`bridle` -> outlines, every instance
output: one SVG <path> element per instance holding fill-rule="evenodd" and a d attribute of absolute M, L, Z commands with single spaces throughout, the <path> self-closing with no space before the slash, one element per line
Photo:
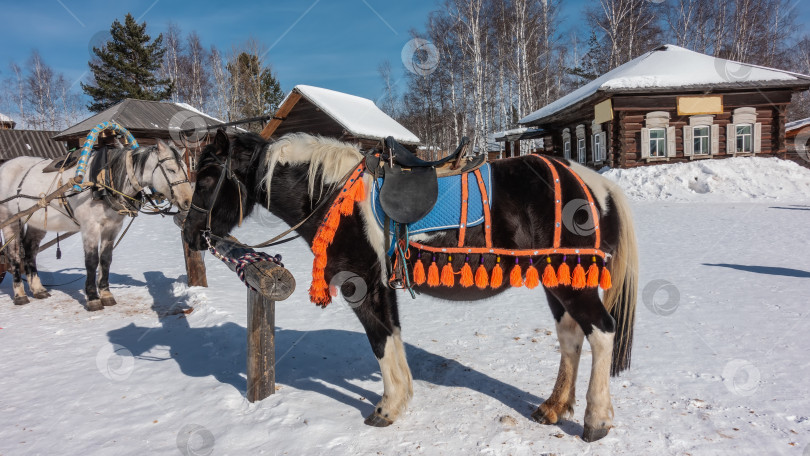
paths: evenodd
<path fill-rule="evenodd" d="M 239 226 L 241 226 L 243 210 L 242 205 L 242 188 L 247 195 L 247 187 L 231 169 L 232 159 L 233 143 L 231 143 L 224 163 L 213 153 L 213 157 L 222 169 L 214 189 L 209 208 L 203 208 L 191 203 L 190 209 L 202 213 L 206 218 L 206 226 L 201 235 L 207 240 L 224 241 L 245 248 L 261 248 L 279 245 L 293 240 L 301 236 L 299 234 L 285 239 L 284 238 L 307 222 L 316 212 L 330 202 L 335 194 L 340 191 L 345 183 L 357 167 L 357 164 L 347 173 L 326 197 L 321 199 L 311 212 L 299 222 L 285 231 L 264 242 L 254 245 L 248 245 L 237 242 L 232 238 L 223 238 L 212 233 L 211 226 L 212 212 L 218 198 L 223 184 L 226 178 L 236 183 L 239 192 L 240 216 Z M 257 151 L 254 152 L 250 162 L 253 163 Z M 264 168 L 259 166 L 259 170 Z M 358 165 L 363 162 L 364 158 Z"/>
<path fill-rule="evenodd" d="M 172 201 L 176 201 L 177 199 L 174 187 L 191 182 L 190 181 L 187 172 L 180 160 L 170 148 L 167 152 L 159 151 L 157 167 L 152 170 L 152 177 L 157 169 L 160 169 L 170 189 L 170 197 Z M 149 195 L 143 192 L 144 188 L 140 183 L 134 171 L 134 166 L 132 156 L 132 150 L 128 150 L 126 157 L 126 169 L 130 184 L 136 192 L 145 195 L 151 204 L 156 205 Z M 175 161 L 179 168 L 183 173 L 183 178 L 175 181 L 171 180 L 164 166 L 166 161 Z"/>

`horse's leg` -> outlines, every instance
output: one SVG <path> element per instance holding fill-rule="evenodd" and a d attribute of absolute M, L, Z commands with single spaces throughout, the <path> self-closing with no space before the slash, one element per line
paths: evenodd
<path fill-rule="evenodd" d="M 96 279 L 96 275 L 99 262 L 99 247 L 100 228 L 96 223 L 91 226 L 83 226 L 82 234 L 85 257 L 86 277 L 85 290 L 87 303 L 86 307 L 88 311 L 93 311 L 102 310 L 103 306 L 99 297 Z"/>
<path fill-rule="evenodd" d="M 22 269 L 23 259 L 21 253 L 21 242 L 20 237 L 24 234 L 16 229 L 21 227 L 16 223 L 3 228 L 3 232 L 4 238 L 8 244 L 5 250 L 11 263 L 11 269 L 13 282 L 14 300 L 14 305 L 24 305 L 30 302 L 26 294 L 22 277 Z"/>
<path fill-rule="evenodd" d="M 413 393 L 412 376 L 407 361 L 403 344 L 401 339 L 395 292 L 378 282 L 370 291 L 363 304 L 354 309 L 365 330 L 373 351 L 380 365 L 384 388 L 384 393 L 374 412 L 366 418 L 365 424 L 377 427 L 389 426 L 405 411 Z"/>
<path fill-rule="evenodd" d="M 590 442 L 600 439 L 608 434 L 609 430 L 612 426 L 614 413 L 611 401 L 609 384 L 615 329 L 615 321 L 604 307 L 596 289 L 590 289 L 575 291 L 569 289 L 558 292 L 564 296 L 557 295 L 566 310 L 579 325 L 587 338 L 592 350 L 592 367 L 588 390 L 586 396 L 587 404 L 585 412 L 583 440 Z"/>
<path fill-rule="evenodd" d="M 98 283 L 98 287 L 101 298 L 101 302 L 103 306 L 112 306 L 116 304 L 116 301 L 109 289 L 109 273 L 111 262 L 115 237 L 118 230 L 106 229 L 101 233 L 100 252 L 100 270 Z"/>
<path fill-rule="evenodd" d="M 28 280 L 29 287 L 34 298 L 39 299 L 48 298 L 50 295 L 41 283 L 36 264 L 36 260 L 39 250 L 41 242 L 47 232 L 28 226 L 23 239 L 23 245 L 24 257 L 23 261 L 26 275 Z"/>
<path fill-rule="evenodd" d="M 575 387 L 582 346 L 584 338 L 584 333 L 578 324 L 565 309 L 557 298 L 547 292 L 548 302 L 556 322 L 556 327 L 561 356 L 557 380 L 552 393 L 546 401 L 540 405 L 532 415 L 532 419 L 542 424 L 556 424 L 560 419 L 569 418 L 573 415 L 575 404 Z"/>

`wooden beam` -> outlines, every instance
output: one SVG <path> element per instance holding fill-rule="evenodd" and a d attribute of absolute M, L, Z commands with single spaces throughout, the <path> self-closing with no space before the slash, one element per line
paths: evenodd
<path fill-rule="evenodd" d="M 246 370 L 247 380 L 247 398 L 249 402 L 261 401 L 275 392 L 275 301 L 269 299 L 260 293 L 248 289 L 247 304 L 247 366 Z"/>
<path fill-rule="evenodd" d="M 63 185 L 53 192 L 44 197 L 32 206 L 25 210 L 0 223 L 0 229 L 1 229 L 19 220 L 32 214 L 48 205 L 52 200 L 61 196 L 73 186 L 81 182 L 83 176 L 78 176 L 70 179 Z"/>
<path fill-rule="evenodd" d="M 263 138 L 268 139 L 272 136 L 275 131 L 292 109 L 301 97 L 300 93 L 293 90 L 283 105 L 279 107 L 274 117 L 265 127 L 260 134 Z"/>

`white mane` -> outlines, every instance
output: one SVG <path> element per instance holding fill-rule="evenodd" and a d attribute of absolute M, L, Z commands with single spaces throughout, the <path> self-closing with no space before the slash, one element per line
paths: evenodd
<path fill-rule="evenodd" d="M 302 133 L 291 133 L 283 136 L 267 148 L 267 172 L 262 182 L 266 187 L 269 207 L 272 175 L 277 164 L 309 164 L 308 176 L 308 190 L 310 197 L 315 198 L 316 182 L 319 172 L 321 176 L 318 193 L 322 193 L 324 185 L 337 183 L 359 163 L 362 157 L 358 146 L 333 139 Z"/>

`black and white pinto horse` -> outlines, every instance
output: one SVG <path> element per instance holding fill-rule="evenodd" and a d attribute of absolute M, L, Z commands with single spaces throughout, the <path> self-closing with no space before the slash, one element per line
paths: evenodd
<path fill-rule="evenodd" d="M 26 274 L 33 298 L 42 299 L 50 296 L 38 277 L 36 259 L 41 242 L 47 231 L 67 233 L 81 231 L 83 240 L 86 272 L 85 292 L 87 310 L 94 311 L 117 304 L 109 289 L 109 274 L 115 238 L 126 217 L 125 212 L 135 210 L 133 199 L 140 201 L 139 193 L 146 187 L 166 197 L 184 211 L 190 206 L 193 192 L 181 152 L 159 141 L 157 146 L 143 147 L 133 150 L 117 149 L 108 151 L 111 186 L 121 194 L 112 193 L 108 198 L 96 200 L 89 189 L 78 193 L 69 190 L 62 203 L 57 197 L 47 207 L 36 211 L 24 225 L 25 218 L 4 228 L 4 238 L 11 241 L 6 249 L 11 262 L 15 305 L 29 304 L 22 280 L 22 273 Z M 76 167 L 65 169 L 61 177 L 55 172 L 43 172 L 50 160 L 37 157 L 19 157 L 0 165 L 0 202 L 0 222 L 39 203 L 38 198 L 54 190 L 75 174 Z M 87 168 L 93 170 L 94 155 Z M 65 206 L 64 201 L 70 206 L 72 217 Z"/>
<path fill-rule="evenodd" d="M 271 144 L 254 134 L 244 134 L 229 138 L 219 131 L 214 142 L 205 148 L 198 163 L 197 180 L 192 206 L 184 226 L 184 239 L 195 249 L 205 249 L 204 231 L 209 227 L 213 235 L 224 236 L 259 203 L 292 227 L 316 209 L 315 213 L 295 231 L 310 244 L 330 204 L 319 205 L 320 199 L 335 196 L 331 189 L 364 158 L 357 146 L 304 134 L 290 134 Z M 553 424 L 573 413 L 577 372 L 584 337 L 588 338 L 593 354 L 583 438 L 589 442 L 605 436 L 612 426 L 614 414 L 609 389 L 609 377 L 629 368 L 637 288 L 637 249 L 630 208 L 620 189 L 602 176 L 573 162 L 568 162 L 590 189 L 598 209 L 604 251 L 609 255 L 613 285 L 601 299 L 597 288 L 574 289 L 568 285 L 543 289 L 556 322 L 561 355 L 558 377 L 551 395 L 531 416 L 540 423 Z M 396 291 L 387 286 L 383 232 L 373 217 L 370 198 L 365 198 L 351 216 L 344 217 L 329 248 L 325 276 L 327 283 L 342 270 L 362 276 L 369 289 L 364 299 L 352 308 L 364 327 L 381 369 L 384 393 L 373 414 L 364 421 L 371 426 L 387 426 L 402 415 L 412 395 L 412 378 L 401 339 Z M 551 246 L 554 227 L 554 192 L 550 170 L 538 157 L 528 156 L 495 161 L 491 165 L 494 200 L 491 211 L 493 245 L 500 248 L 531 249 Z M 422 293 L 468 300 L 491 296 L 507 289 L 508 283 L 495 290 L 461 289 L 458 284 L 453 288 L 417 286 Z M 411 237 L 415 241 L 432 246 L 457 246 L 458 229 Z M 583 198 L 582 186 L 567 172 L 559 172 L 565 199 Z M 593 247 L 594 236 L 583 236 L 563 230 L 563 247 Z M 484 230 L 482 225 L 467 230 L 467 246 L 484 246 Z M 365 173 L 365 188 L 371 189 L 371 176 Z M 489 268 L 495 260 L 487 259 Z"/>

